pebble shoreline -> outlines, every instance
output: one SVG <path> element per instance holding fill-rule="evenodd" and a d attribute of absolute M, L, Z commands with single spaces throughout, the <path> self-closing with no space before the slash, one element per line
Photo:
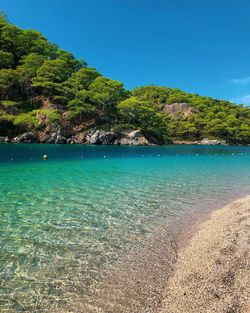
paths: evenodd
<path fill-rule="evenodd" d="M 233 203 L 221 209 L 212 212 L 210 218 L 204 222 L 200 224 L 197 231 L 186 246 L 179 252 L 175 270 L 172 276 L 168 282 L 164 299 L 161 304 L 161 309 L 156 313 L 210 313 L 214 312 L 219 313 L 250 313 L 250 195 Z"/>

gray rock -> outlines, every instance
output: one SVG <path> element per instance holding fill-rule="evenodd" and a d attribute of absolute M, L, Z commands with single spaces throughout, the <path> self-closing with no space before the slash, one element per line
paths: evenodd
<path fill-rule="evenodd" d="M 119 143 L 121 145 L 126 145 L 141 146 L 150 145 L 152 144 L 148 141 L 140 130 L 134 130 L 127 133 L 122 133 L 122 137 L 120 138 Z"/>
<path fill-rule="evenodd" d="M 100 144 L 99 136 L 100 130 L 94 130 L 96 131 L 92 131 L 86 135 L 86 142 L 90 144 Z"/>
<path fill-rule="evenodd" d="M 103 144 L 110 145 L 114 144 L 115 145 L 131 145 L 135 146 L 144 145 L 151 145 L 151 143 L 146 139 L 144 135 L 140 130 L 136 130 L 119 133 L 111 132 L 113 131 L 95 130 L 90 130 L 86 135 L 86 143 L 90 144 L 94 144 L 98 145 Z"/>
<path fill-rule="evenodd" d="M 76 142 L 74 138 L 68 138 L 67 140 L 67 144 L 76 144 Z"/>
<path fill-rule="evenodd" d="M 10 142 L 10 139 L 6 136 L 0 136 L 0 143 L 6 143 Z"/>
<path fill-rule="evenodd" d="M 54 144 L 56 140 L 57 136 L 57 133 L 53 133 L 50 135 L 46 135 L 44 138 L 43 143 Z"/>
<path fill-rule="evenodd" d="M 102 144 L 111 145 L 109 144 L 114 144 L 114 140 L 115 141 L 117 137 L 115 133 L 113 132 L 108 132 L 100 131 L 99 136 L 99 140 L 101 143 Z"/>
<path fill-rule="evenodd" d="M 49 137 L 48 135 L 47 140 L 44 141 L 44 143 L 53 144 L 55 143 L 55 138 L 54 138 L 50 136 Z"/>
<path fill-rule="evenodd" d="M 224 140 L 212 139 L 208 139 L 206 138 L 202 140 L 199 143 L 199 144 L 204 145 L 227 145 L 226 141 Z"/>
<path fill-rule="evenodd" d="M 39 136 L 39 139 L 40 143 L 54 143 L 52 142 L 51 141 L 51 136 L 46 134 L 43 134 Z"/>
<path fill-rule="evenodd" d="M 137 146 L 146 145 L 145 143 L 132 139 L 125 138 L 121 138 L 119 141 L 119 144 L 122 145 L 128 145 Z"/>
<path fill-rule="evenodd" d="M 67 143 L 67 141 L 65 137 L 59 134 L 57 134 L 55 140 L 55 144 L 63 144 Z"/>
<path fill-rule="evenodd" d="M 101 130 L 93 130 L 86 134 L 86 143 L 93 144 L 97 144 L 95 145 L 102 144 L 108 144 L 106 145 L 114 144 L 115 139 L 116 141 L 117 135 L 113 132 L 108 132 Z"/>
<path fill-rule="evenodd" d="M 54 133 L 50 134 L 44 134 L 40 135 L 40 141 L 41 143 L 54 144 L 63 144 L 67 143 L 67 139 L 59 133 Z"/>
<path fill-rule="evenodd" d="M 37 140 L 36 135 L 31 132 L 28 132 L 24 133 L 15 137 L 13 140 L 14 143 L 33 143 L 37 142 Z"/>

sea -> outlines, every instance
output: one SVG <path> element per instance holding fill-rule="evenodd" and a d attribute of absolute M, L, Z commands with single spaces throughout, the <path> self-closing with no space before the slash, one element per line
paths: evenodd
<path fill-rule="evenodd" d="M 220 208 L 234 200 L 250 193 L 250 146 L 222 146 L 176 145 L 138 147 L 79 145 L 13 144 L 0 144 L 0 312 L 5 313 L 28 312 L 36 313 L 93 312 L 116 313 L 123 312 L 148 312 L 160 303 L 164 292 L 164 285 L 174 265 L 178 251 L 178 236 L 192 224 L 200 216 L 204 216 L 214 209 Z"/>

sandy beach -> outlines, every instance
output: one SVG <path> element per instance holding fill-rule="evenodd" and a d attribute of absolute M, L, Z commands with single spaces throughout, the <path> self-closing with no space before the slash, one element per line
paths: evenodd
<path fill-rule="evenodd" d="M 199 225 L 198 229 L 190 241 L 183 249 L 179 251 L 176 266 L 172 276 L 169 281 L 164 299 L 158 312 L 163 313 L 208 313 L 212 312 L 223 313 L 234 313 L 239 312 L 246 313 L 250 313 L 250 202 L 250 197 L 249 196 L 233 203 L 221 209 L 212 212 L 210 218 Z"/>

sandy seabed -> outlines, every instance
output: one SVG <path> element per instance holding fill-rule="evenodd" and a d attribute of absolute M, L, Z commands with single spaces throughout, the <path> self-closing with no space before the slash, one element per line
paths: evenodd
<path fill-rule="evenodd" d="M 160 231 L 158 235 L 154 234 L 153 238 L 144 239 L 144 245 L 130 254 L 105 272 L 99 280 L 79 299 L 75 299 L 74 307 L 55 312 L 66 313 L 74 312 L 89 313 L 231 313 L 250 313 L 250 196 L 231 203 L 221 209 L 215 210 L 190 224 L 187 231 L 183 231 L 183 238 L 178 239 L 167 232 Z"/>
<path fill-rule="evenodd" d="M 212 212 L 209 219 L 199 225 L 198 229 L 185 247 L 179 251 L 175 269 L 167 284 L 167 289 L 161 307 L 157 313 L 208 313 L 212 312 L 221 313 L 250 313 L 250 196 L 232 203 L 221 209 Z"/>

